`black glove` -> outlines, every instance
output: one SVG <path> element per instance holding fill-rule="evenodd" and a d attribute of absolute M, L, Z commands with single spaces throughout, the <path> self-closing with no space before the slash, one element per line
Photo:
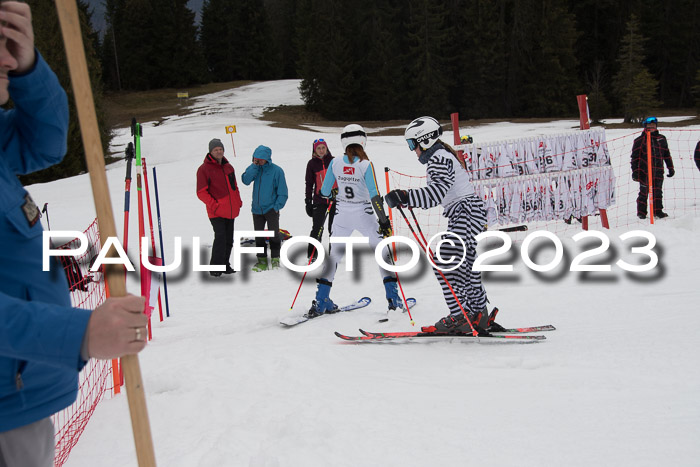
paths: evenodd
<path fill-rule="evenodd" d="M 397 190 L 399 189 L 390 191 L 385 197 L 385 200 L 390 208 L 394 208 L 400 205 L 407 205 L 409 200 L 408 194 L 406 190 Z"/>
<path fill-rule="evenodd" d="M 394 234 L 393 233 L 389 219 L 386 219 L 385 222 L 379 222 L 379 229 L 378 233 L 384 238 L 390 237 Z"/>
<path fill-rule="evenodd" d="M 667 177 L 670 178 L 674 176 L 675 175 L 675 171 L 673 167 L 669 167 L 668 169 L 668 173 Z"/>
<path fill-rule="evenodd" d="M 313 217 L 313 207 L 312 200 L 310 199 L 306 199 L 305 202 L 305 208 L 306 212 L 309 217 Z"/>
<path fill-rule="evenodd" d="M 339 192 L 338 188 L 336 187 L 337 188 L 333 188 L 331 191 L 330 199 L 333 200 L 335 200 Z"/>

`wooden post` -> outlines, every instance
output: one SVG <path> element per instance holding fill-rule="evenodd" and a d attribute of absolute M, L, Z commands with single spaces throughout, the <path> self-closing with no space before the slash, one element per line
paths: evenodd
<path fill-rule="evenodd" d="M 108 237 L 117 237 L 113 212 L 106 177 L 103 154 L 83 44 L 76 0 L 55 0 L 64 42 L 80 125 L 98 221 L 101 241 L 103 245 Z M 152 467 L 156 465 L 139 362 L 137 355 L 122 356 L 122 368 L 124 372 L 129 406 L 138 462 L 139 467 Z M 104 266 L 105 278 L 112 296 L 119 297 L 126 295 L 126 286 L 121 266 L 108 264 Z M 117 256 L 113 249 L 109 256 Z"/>

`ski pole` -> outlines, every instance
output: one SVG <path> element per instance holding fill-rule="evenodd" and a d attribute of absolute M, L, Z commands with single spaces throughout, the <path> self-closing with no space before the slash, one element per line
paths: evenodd
<path fill-rule="evenodd" d="M 294 306 L 308 271 L 305 271 L 303 275 L 290 308 L 290 312 Z M 323 230 L 323 225 L 325 225 L 326 220 L 331 210 L 335 203 L 335 200 L 332 200 L 329 205 L 324 215 L 323 223 L 322 224 L 320 233 L 322 236 Z M 314 258 L 314 254 L 316 251 L 316 247 L 314 246 L 308 262 L 306 266 L 310 265 Z"/>
<path fill-rule="evenodd" d="M 46 216 L 48 230 L 52 230 L 50 228 L 50 223 L 48 211 L 48 203 L 45 203 L 42 209 L 42 214 L 43 212 Z"/>
<path fill-rule="evenodd" d="M 381 195 L 377 195 L 371 199 L 372 205 L 380 223 L 390 223 L 383 208 L 383 199 Z M 412 326 L 414 326 L 415 322 L 412 317 L 397 271 L 394 272 L 407 312 Z M 391 250 L 388 244 L 387 245 L 388 255 L 392 265 L 396 266 Z"/>
<path fill-rule="evenodd" d="M 104 158 L 84 49 L 76 0 L 55 0 L 65 47 L 86 158 L 91 183 L 102 243 L 106 242 L 109 237 L 116 237 L 116 230 L 105 170 Z M 154 450 L 147 410 L 145 394 L 138 356 L 135 354 L 122 357 L 122 364 L 126 377 L 127 395 L 138 464 L 142 467 L 152 467 L 156 466 Z M 104 273 L 113 297 L 126 296 L 126 282 L 118 266 L 106 264 Z M 113 248 L 108 256 L 117 257 Z"/>
<path fill-rule="evenodd" d="M 134 146 L 132 142 L 129 142 L 125 151 L 126 159 L 125 193 L 124 210 L 124 226 L 123 247 L 125 251 L 127 251 L 128 245 L 128 231 L 130 207 L 130 189 L 132 178 L 131 174 L 132 162 L 135 156 L 134 151 Z"/>
<path fill-rule="evenodd" d="M 159 236 L 160 250 L 162 263 L 165 264 L 162 230 L 160 209 L 159 204 L 159 197 L 157 180 L 156 171 L 155 165 L 152 169 L 153 173 L 155 198 L 156 204 L 157 217 Z M 170 317 L 169 311 L 169 307 L 167 287 L 166 274 L 167 273 L 163 272 L 163 280 L 164 290 L 166 309 L 166 317 Z"/>
<path fill-rule="evenodd" d="M 433 257 L 433 253 L 426 241 L 425 246 L 418 237 L 414 229 L 405 214 L 401 205 L 396 206 L 416 240 L 422 247 L 431 262 L 442 278 L 454 297 L 472 331 L 472 334 L 476 337 L 478 334 L 469 318 L 468 314 L 465 310 L 449 282 L 443 273 L 437 266 Z M 425 237 L 423 234 L 419 224 L 412 209 L 409 206 L 409 211 L 412 213 L 416 226 L 419 230 L 424 241 L 425 241 Z"/>

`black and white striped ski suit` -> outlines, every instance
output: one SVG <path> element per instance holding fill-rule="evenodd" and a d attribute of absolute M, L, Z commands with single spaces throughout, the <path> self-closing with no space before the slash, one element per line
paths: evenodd
<path fill-rule="evenodd" d="M 441 146 L 427 160 L 427 187 L 409 190 L 409 206 L 426 209 L 442 205 L 444 209 L 443 215 L 448 218 L 448 232 L 454 235 L 442 234 L 443 239 L 452 239 L 454 246 L 444 242 L 438 252 L 434 251 L 434 262 L 441 268 L 442 272 L 454 291 L 459 301 L 467 312 L 481 310 L 486 306 L 487 298 L 481 279 L 481 272 L 471 270 L 476 257 L 476 236 L 484 230 L 487 220 L 483 203 L 477 195 L 467 173 L 452 154 Z M 434 267 L 434 272 L 441 286 L 445 300 L 451 314 L 461 314 L 460 306 L 439 272 Z M 456 234 L 466 245 L 466 252 L 458 240 L 454 238 Z M 461 265 L 455 268 L 461 260 Z"/>

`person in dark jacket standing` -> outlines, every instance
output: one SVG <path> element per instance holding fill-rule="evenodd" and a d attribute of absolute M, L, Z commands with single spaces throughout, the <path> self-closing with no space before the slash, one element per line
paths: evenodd
<path fill-rule="evenodd" d="M 271 162 L 271 148 L 261 145 L 255 149 L 253 156 L 253 163 L 246 169 L 241 178 L 245 185 L 253 184 L 253 194 L 252 207 L 254 231 L 263 231 L 267 225 L 268 230 L 274 232 L 274 236 L 270 238 L 270 267 L 274 269 L 280 267 L 281 236 L 279 230 L 280 211 L 285 205 L 288 198 L 288 192 L 284 172 L 281 167 Z M 258 260 L 252 269 L 257 272 L 268 270 L 266 237 L 256 237 L 256 246 L 263 248 L 263 252 L 257 255 Z"/>
<path fill-rule="evenodd" d="M 694 156 L 694 161 L 699 171 L 700 169 L 700 140 L 695 147 Z"/>
<path fill-rule="evenodd" d="M 226 266 L 223 271 L 211 271 L 210 274 L 215 277 L 236 272 L 230 265 L 230 256 L 233 245 L 234 219 L 238 216 L 242 203 L 235 177 L 235 171 L 233 167 L 224 156 L 224 148 L 222 142 L 216 138 L 209 141 L 209 152 L 197 172 L 197 196 L 206 206 L 207 213 L 214 231 L 214 239 L 210 264 Z"/>
<path fill-rule="evenodd" d="M 321 242 L 323 232 L 324 222 L 329 205 L 332 201 L 321 196 L 320 191 L 327 172 L 328 167 L 333 157 L 330 152 L 324 139 L 316 139 L 313 143 L 312 156 L 307 164 L 305 180 L 305 207 L 307 215 L 312 218 L 312 228 L 309 236 Z M 332 232 L 332 227 L 335 210 L 332 206 L 328 216 L 328 228 L 329 236 Z M 313 245 L 309 245 L 307 258 L 311 258 L 312 253 L 315 259 L 317 255 Z"/>
<path fill-rule="evenodd" d="M 54 429 L 50 416 L 74 403 L 78 390 L 78 374 L 85 366 L 89 358 L 109 359 L 137 353 L 145 347 L 147 318 L 143 313 L 145 299 L 131 295 L 108 299 L 94 310 L 74 308 L 71 304 L 68 282 L 59 261 L 52 256 L 49 270 L 43 271 L 42 244 L 43 233 L 39 209 L 16 177 L 49 167 L 60 162 L 65 155 L 68 127 L 68 100 L 56 77 L 34 46 L 30 7 L 26 3 L 0 2 L 0 104 L 5 104 L 11 95 L 14 105 L 11 110 L 0 109 L 0 245 L 0 358 L 0 467 L 53 467 L 55 446 Z"/>
<path fill-rule="evenodd" d="M 644 120 L 644 130 L 641 135 L 634 140 L 631 156 L 631 167 L 633 180 L 640 183 L 640 187 L 637 202 L 637 216 L 641 219 L 645 219 L 647 214 L 647 200 L 649 192 L 647 141 L 647 137 L 651 138 L 651 159 L 652 165 L 651 172 L 653 189 L 652 189 L 654 216 L 658 218 L 664 218 L 669 216 L 663 210 L 663 196 L 662 189 L 664 177 L 664 163 L 668 169 L 668 177 L 673 177 L 675 172 L 666 137 L 658 132 L 657 125 L 659 120 L 655 117 L 650 117 Z"/>

